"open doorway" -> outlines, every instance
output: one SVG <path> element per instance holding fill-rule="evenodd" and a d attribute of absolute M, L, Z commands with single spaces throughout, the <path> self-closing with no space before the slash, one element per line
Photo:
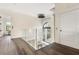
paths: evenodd
<path fill-rule="evenodd" d="M 4 16 L 4 35 L 12 36 L 11 35 L 12 25 L 11 21 L 11 17 L 10 16 L 6 16 L 5 18 Z"/>
<path fill-rule="evenodd" d="M 48 42 L 46 43 L 50 43 L 49 40 L 51 37 L 51 27 L 50 27 L 48 22 L 44 22 L 46 23 L 43 25 L 43 41 Z"/>
<path fill-rule="evenodd" d="M 6 35 L 11 35 L 11 29 L 12 27 L 11 22 L 6 22 Z"/>

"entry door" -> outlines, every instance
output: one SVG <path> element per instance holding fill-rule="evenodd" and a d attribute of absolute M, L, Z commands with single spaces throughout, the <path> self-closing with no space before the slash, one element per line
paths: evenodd
<path fill-rule="evenodd" d="M 75 38 L 76 34 L 76 20 L 77 22 L 76 17 L 76 13 L 74 12 L 67 12 L 69 13 L 65 13 L 61 15 L 61 20 L 60 24 L 61 22 L 60 29 L 60 42 L 65 45 L 72 46 L 72 44 L 75 45 L 75 40 L 76 36 Z"/>

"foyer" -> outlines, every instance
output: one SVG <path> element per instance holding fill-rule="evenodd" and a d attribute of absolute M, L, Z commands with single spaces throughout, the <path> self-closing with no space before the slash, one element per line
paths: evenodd
<path fill-rule="evenodd" d="M 79 55 L 79 4 L 77 3 L 72 3 L 74 4 L 70 3 L 69 4 L 65 3 L 3 3 L 1 4 L 0 5 L 0 55 Z"/>

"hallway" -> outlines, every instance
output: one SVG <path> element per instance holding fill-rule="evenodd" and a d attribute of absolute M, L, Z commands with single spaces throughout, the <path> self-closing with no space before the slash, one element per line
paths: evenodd
<path fill-rule="evenodd" d="M 79 8 L 79 4 L 62 4 L 46 3 L 47 4 L 43 3 L 34 3 L 36 4 L 31 3 L 27 4 L 28 3 L 22 4 L 23 3 L 17 4 L 19 3 L 14 4 L 14 3 L 9 4 L 8 2 L 8 4 L 4 3 L 5 4 L 0 4 L 0 55 L 79 55 L 79 9 L 76 8 Z M 61 9 L 62 8 L 64 9 Z"/>
<path fill-rule="evenodd" d="M 10 37 L 11 36 L 7 36 L 0 38 L 0 55 L 17 55 L 18 54 L 16 48 L 15 44 L 13 43 Z"/>

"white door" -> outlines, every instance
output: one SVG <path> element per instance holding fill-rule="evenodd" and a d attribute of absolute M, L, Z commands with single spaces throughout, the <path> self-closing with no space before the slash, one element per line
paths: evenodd
<path fill-rule="evenodd" d="M 69 13 L 65 13 L 61 15 L 61 19 L 60 32 L 60 42 L 65 45 L 71 46 L 75 46 L 75 40 L 76 36 L 75 38 L 76 34 L 76 27 L 77 29 L 76 24 L 77 20 L 76 19 L 76 13 L 74 12 L 67 12 Z"/>

